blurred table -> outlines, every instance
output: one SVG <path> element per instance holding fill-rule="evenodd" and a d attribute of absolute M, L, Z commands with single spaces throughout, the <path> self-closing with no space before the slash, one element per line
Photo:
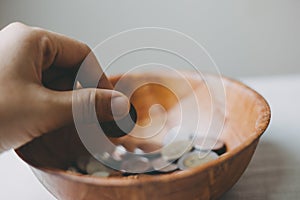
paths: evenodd
<path fill-rule="evenodd" d="M 245 78 L 241 80 L 263 95 L 270 104 L 272 113 L 272 118 L 270 126 L 261 139 L 255 154 L 248 168 L 236 185 L 221 199 L 224 200 L 267 200 L 279 200 L 286 199 L 293 200 L 300 199 L 300 157 L 299 153 L 300 149 L 300 75 L 292 75 L 288 76 L 267 77 L 253 78 Z M 3 200 L 27 199 L 34 200 L 34 199 L 51 200 L 55 199 L 38 181 L 34 176 L 27 165 L 17 157 L 13 151 L 0 155 L 0 199 Z"/>
<path fill-rule="evenodd" d="M 296 200 L 300 199 L 300 156 L 299 152 L 300 146 L 300 75 L 292 75 L 288 76 L 268 77 L 245 79 L 244 82 L 254 88 L 266 98 L 271 107 L 272 118 L 271 123 L 268 129 L 262 137 L 254 156 L 248 168 L 236 185 L 221 199 L 224 200 L 230 200 L 234 199 L 245 200 L 281 200 L 285 199 L 292 200 Z"/>

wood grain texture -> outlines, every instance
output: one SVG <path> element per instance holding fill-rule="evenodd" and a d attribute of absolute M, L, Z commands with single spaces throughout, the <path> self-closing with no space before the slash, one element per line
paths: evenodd
<path fill-rule="evenodd" d="M 199 167 L 184 171 L 179 171 L 169 174 L 153 176 L 145 175 L 129 178 L 118 177 L 98 178 L 69 173 L 64 170 L 81 155 L 89 154 L 80 141 L 73 124 L 64 128 L 40 137 L 16 150 L 19 156 L 31 166 L 35 174 L 51 193 L 59 199 L 68 200 L 96 200 L 101 199 L 114 200 L 118 199 L 141 200 L 152 200 L 213 199 L 217 199 L 234 185 L 246 168 L 250 161 L 257 145 L 260 137 L 268 126 L 270 119 L 270 109 L 266 101 L 256 92 L 239 82 L 222 77 L 226 96 L 225 113 L 225 123 L 220 136 L 226 143 L 228 151 L 218 159 Z M 210 119 L 210 98 L 208 90 L 202 79 L 188 72 L 184 72 L 188 84 L 178 77 L 170 75 L 147 74 L 138 74 L 129 76 L 121 82 L 123 88 L 134 88 L 137 83 L 143 81 L 154 82 L 158 80 L 168 86 L 166 88 L 156 84 L 151 84 L 141 87 L 132 95 L 131 100 L 137 109 L 138 115 L 138 123 L 142 125 L 149 122 L 149 117 L 148 109 L 154 104 L 160 103 L 168 114 L 169 124 L 174 124 L 178 113 L 176 109 L 178 102 L 183 102 L 183 109 L 191 109 L 188 102 L 181 101 L 187 99 L 191 92 L 196 94 L 197 98 L 201 100 L 201 113 Z M 129 148 L 151 146 L 158 148 L 164 133 L 163 133 L 146 142 L 131 135 L 118 139 L 112 139 L 115 143 L 128 145 Z M 110 77 L 111 83 L 116 84 L 120 77 Z M 213 81 L 219 77 L 209 75 L 205 75 Z M 137 131 L 132 134 L 148 134 Z"/>

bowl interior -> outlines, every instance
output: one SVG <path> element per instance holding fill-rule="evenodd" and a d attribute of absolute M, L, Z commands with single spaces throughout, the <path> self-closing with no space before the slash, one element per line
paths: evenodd
<path fill-rule="evenodd" d="M 265 101 L 262 97 L 252 90 L 240 83 L 232 80 L 211 75 L 197 76 L 188 72 L 183 75 L 169 74 L 160 75 L 152 73 L 140 74 L 132 74 L 124 77 L 116 76 L 110 78 L 116 89 L 124 93 L 129 96 L 131 101 L 136 108 L 138 115 L 137 125 L 131 133 L 124 137 L 116 139 L 111 139 L 112 143 L 124 145 L 128 150 L 132 151 L 137 147 L 142 149 L 147 152 L 151 152 L 161 148 L 163 139 L 170 129 L 181 124 L 187 130 L 195 131 L 199 134 L 205 136 L 217 137 L 221 139 L 226 143 L 227 149 L 227 154 L 231 154 L 249 144 L 259 137 L 268 125 L 270 114 L 269 108 Z M 74 163 L 79 156 L 88 155 L 89 153 L 79 139 L 75 126 L 72 124 L 70 125 L 42 136 L 23 146 L 17 150 L 18 154 L 27 162 L 35 167 L 59 170 L 64 170 Z"/>

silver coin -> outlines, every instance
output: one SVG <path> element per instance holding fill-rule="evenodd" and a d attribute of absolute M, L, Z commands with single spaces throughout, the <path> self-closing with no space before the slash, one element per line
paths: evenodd
<path fill-rule="evenodd" d="M 79 169 L 84 172 L 86 172 L 86 166 L 90 159 L 90 156 L 81 156 L 76 160 L 76 164 L 78 168 Z"/>
<path fill-rule="evenodd" d="M 151 160 L 151 164 L 154 170 L 158 171 L 163 168 L 166 167 L 172 163 L 167 161 L 161 157 L 159 158 L 157 158 L 153 160 Z"/>
<path fill-rule="evenodd" d="M 122 170 L 123 171 L 131 173 L 142 173 L 148 171 L 151 167 L 151 165 L 149 159 L 146 158 L 141 156 L 133 156 L 122 162 L 121 166 Z"/>
<path fill-rule="evenodd" d="M 192 147 L 193 149 L 192 142 L 188 140 L 179 140 L 181 141 L 176 141 L 162 148 L 161 152 L 162 156 L 165 160 L 171 161 L 176 160 L 181 157 L 181 156 L 187 152 L 191 151 Z"/>
<path fill-rule="evenodd" d="M 176 164 L 172 164 L 174 163 L 170 164 L 169 165 L 165 167 L 160 169 L 160 170 L 157 171 L 167 173 L 169 172 L 172 172 L 178 169 L 178 165 Z"/>
<path fill-rule="evenodd" d="M 183 170 L 196 167 L 204 164 L 211 161 L 216 159 L 219 157 L 216 153 L 208 151 L 195 151 L 188 153 L 183 156 L 179 159 L 178 164 L 179 169 Z"/>
<path fill-rule="evenodd" d="M 66 170 L 69 172 L 78 173 L 78 170 L 76 168 L 71 166 L 72 167 L 70 167 Z"/>
<path fill-rule="evenodd" d="M 143 156 L 151 160 L 161 157 L 161 152 L 160 151 L 156 151 L 156 152 L 147 153 L 143 154 Z"/>
<path fill-rule="evenodd" d="M 100 160 L 105 161 L 109 160 L 111 157 L 110 153 L 106 152 L 104 152 L 100 154 L 93 154 L 94 157 Z"/>
<path fill-rule="evenodd" d="M 143 150 L 139 148 L 135 148 L 133 153 L 136 154 L 141 154 L 139 155 L 144 154 L 144 151 Z"/>
<path fill-rule="evenodd" d="M 109 172 L 105 171 L 96 171 L 98 172 L 94 172 L 94 173 L 90 175 L 97 177 L 107 177 L 111 174 Z"/>
<path fill-rule="evenodd" d="M 118 158 L 117 156 L 122 156 L 119 154 L 120 155 L 115 155 L 115 157 L 114 159 L 113 155 L 114 157 L 113 152 L 111 156 L 108 152 L 105 152 L 101 154 L 94 154 L 94 156 L 96 159 L 101 161 L 101 164 L 104 164 L 105 166 L 109 166 L 109 168 L 118 169 L 118 165 L 119 166 L 121 161 L 124 157 L 127 154 L 121 155 L 123 156 Z"/>
<path fill-rule="evenodd" d="M 126 154 L 127 152 L 124 146 L 120 145 L 117 145 L 115 149 L 111 156 L 114 160 L 119 161 L 121 161 Z"/>
<path fill-rule="evenodd" d="M 203 137 L 197 137 L 193 142 L 195 149 L 203 151 L 208 151 L 212 150 L 217 151 L 223 148 L 224 148 L 225 144 L 222 141 L 215 138 Z"/>
<path fill-rule="evenodd" d="M 88 174 L 92 174 L 98 171 L 105 171 L 110 172 L 113 170 L 107 167 L 99 161 L 93 158 L 90 158 L 90 159 L 86 167 L 86 171 Z"/>
<path fill-rule="evenodd" d="M 165 146 L 171 143 L 180 140 L 178 141 L 185 140 L 190 140 L 193 138 L 193 134 L 190 131 L 186 130 L 182 130 L 184 129 L 180 126 L 175 126 L 167 132 L 163 140 L 163 145 Z"/>

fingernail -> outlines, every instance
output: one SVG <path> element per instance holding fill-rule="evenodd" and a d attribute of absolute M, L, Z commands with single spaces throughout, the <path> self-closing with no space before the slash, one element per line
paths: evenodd
<path fill-rule="evenodd" d="M 129 111 L 129 101 L 127 97 L 117 92 L 114 92 L 112 96 L 111 105 L 111 106 L 113 117 L 117 117 L 119 118 L 127 115 Z"/>

